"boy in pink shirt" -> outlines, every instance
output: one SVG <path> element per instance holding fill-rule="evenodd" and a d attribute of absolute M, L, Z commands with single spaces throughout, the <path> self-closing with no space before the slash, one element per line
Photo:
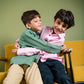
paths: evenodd
<path fill-rule="evenodd" d="M 32 56 L 34 54 L 39 54 L 41 55 L 38 62 L 38 66 L 40 70 L 43 81 L 44 84 L 53 84 L 53 81 L 55 81 L 59 84 L 71 84 L 71 81 L 69 76 L 65 73 L 64 67 L 63 63 L 64 65 L 64 61 L 63 58 L 58 55 L 60 54 L 55 54 L 49 53 L 45 51 L 38 49 L 34 48 L 30 47 L 32 48 L 26 47 L 28 48 L 19 48 L 17 51 L 17 55 L 23 55 L 30 56 L 30 55 Z M 58 45 L 59 46 L 64 45 L 65 38 L 64 40 L 65 35 L 64 31 L 68 29 L 74 25 L 74 17 L 71 11 L 67 11 L 63 9 L 59 10 L 56 14 L 54 18 L 54 23 L 53 27 L 43 26 L 41 31 L 37 32 L 40 34 L 40 38 L 43 40 L 47 41 L 54 45 Z"/>

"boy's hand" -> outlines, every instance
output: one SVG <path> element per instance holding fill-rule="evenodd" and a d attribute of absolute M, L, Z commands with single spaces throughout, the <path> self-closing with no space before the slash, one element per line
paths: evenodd
<path fill-rule="evenodd" d="M 62 50 L 66 50 L 66 45 L 63 45 L 61 49 Z"/>
<path fill-rule="evenodd" d="M 12 49 L 12 51 L 16 56 L 17 54 L 17 50 L 19 49 Z"/>
<path fill-rule="evenodd" d="M 20 47 L 19 43 L 17 42 L 16 42 L 14 47 L 16 48 L 14 49 L 19 49 Z"/>
<path fill-rule="evenodd" d="M 17 51 L 20 47 L 19 43 L 17 41 L 14 46 L 15 49 L 12 49 L 12 52 L 16 55 L 17 55 Z"/>

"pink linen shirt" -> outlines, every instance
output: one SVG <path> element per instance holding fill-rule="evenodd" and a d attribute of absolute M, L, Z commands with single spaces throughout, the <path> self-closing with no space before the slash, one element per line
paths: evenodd
<path fill-rule="evenodd" d="M 38 49 L 30 47 L 25 47 L 27 48 L 22 48 L 18 49 L 17 54 L 18 55 L 22 55 L 31 56 L 35 54 L 40 54 L 41 55 L 39 59 L 42 61 L 40 62 L 45 62 L 48 58 L 57 60 L 61 62 L 63 65 L 64 63 L 64 59 L 63 58 L 58 55 L 60 54 L 55 54 L 49 53 L 45 51 Z M 53 28 L 48 26 L 43 26 L 41 31 L 37 32 L 40 34 L 40 39 L 43 40 L 47 41 L 52 44 L 55 45 L 60 46 L 64 44 L 65 39 L 64 36 L 65 38 L 65 33 L 57 34 L 53 34 Z"/>

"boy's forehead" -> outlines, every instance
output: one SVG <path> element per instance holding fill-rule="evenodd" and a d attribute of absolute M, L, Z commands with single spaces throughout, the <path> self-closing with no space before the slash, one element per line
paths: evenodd
<path fill-rule="evenodd" d="M 31 20 L 36 19 L 40 19 L 40 17 L 38 16 L 35 17 Z"/>
<path fill-rule="evenodd" d="M 54 21 L 59 21 L 63 23 L 69 25 L 61 19 L 59 18 L 58 18 Z"/>
<path fill-rule="evenodd" d="M 40 19 L 40 15 L 35 15 L 34 18 L 35 18 L 39 17 Z"/>
<path fill-rule="evenodd" d="M 54 21 L 59 21 L 64 22 L 59 18 L 58 18 Z"/>
<path fill-rule="evenodd" d="M 31 21 L 40 20 L 40 18 L 37 14 L 37 16 L 33 17 L 30 22 L 31 24 Z"/>

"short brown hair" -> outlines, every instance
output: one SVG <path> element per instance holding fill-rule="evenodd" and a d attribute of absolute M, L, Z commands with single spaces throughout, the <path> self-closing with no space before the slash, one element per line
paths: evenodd
<path fill-rule="evenodd" d="M 22 21 L 25 26 L 26 26 L 26 24 L 31 22 L 31 20 L 37 16 L 40 17 L 40 14 L 35 10 L 30 10 L 25 12 L 24 12 L 21 18 Z"/>

